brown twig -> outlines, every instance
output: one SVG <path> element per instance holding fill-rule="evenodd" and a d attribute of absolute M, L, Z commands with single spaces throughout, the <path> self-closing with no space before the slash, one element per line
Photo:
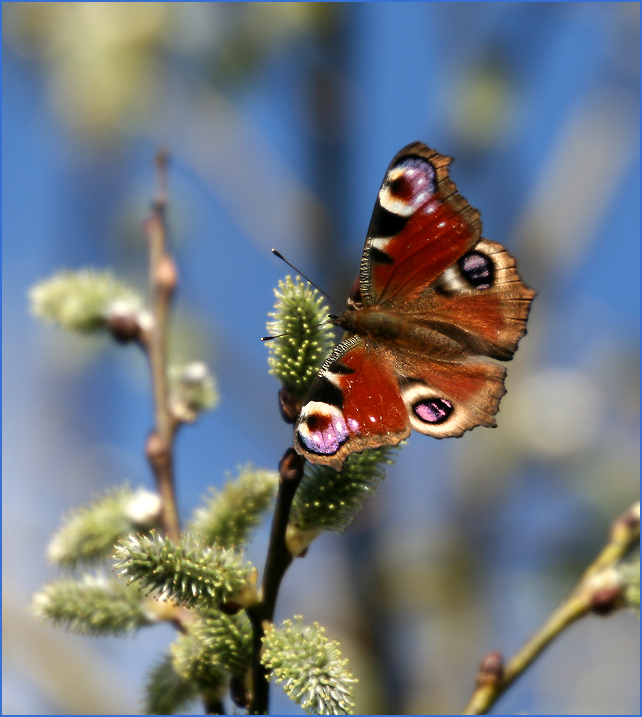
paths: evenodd
<path fill-rule="evenodd" d="M 152 204 L 152 215 L 145 221 L 144 230 L 148 242 L 149 260 L 149 282 L 152 301 L 152 313 L 153 321 L 150 326 L 139 326 L 138 339 L 147 355 L 150 367 L 154 405 L 155 426 L 148 438 L 145 448 L 145 453 L 153 472 L 161 499 L 161 525 L 175 544 L 180 540 L 180 526 L 175 495 L 174 474 L 174 439 L 180 422 L 170 410 L 167 368 L 167 340 L 170 305 L 177 283 L 177 270 L 173 259 L 167 252 L 167 234 L 166 213 L 168 197 L 167 177 L 168 155 L 163 149 L 156 156 L 158 176 L 158 188 L 156 198 Z M 203 693 L 205 714 L 225 714 L 224 705 L 218 694 Z M 172 620 L 180 632 L 186 632 L 187 626 L 194 618 L 192 612 L 184 608 L 178 608 Z"/>
<path fill-rule="evenodd" d="M 638 503 L 630 508 L 613 523 L 608 543 L 587 569 L 570 595 L 549 617 L 544 624 L 505 665 L 499 652 L 491 652 L 483 659 L 478 673 L 476 689 L 464 711 L 463 715 L 485 714 L 516 679 L 525 671 L 553 640 L 578 619 L 590 613 L 607 614 L 618 607 L 622 589 L 621 579 L 615 566 L 632 548 L 640 538 L 640 512 Z"/>
<path fill-rule="evenodd" d="M 295 452 L 293 448 L 288 448 L 280 462 L 279 467 L 280 478 L 275 510 L 272 522 L 269 544 L 262 584 L 261 602 L 247 610 L 253 629 L 252 698 L 248 710 L 248 714 L 267 714 L 269 707 L 269 677 L 265 668 L 261 662 L 262 639 L 264 635 L 264 621 L 273 621 L 276 602 L 282 579 L 293 559 L 286 545 L 286 532 L 290 511 L 295 494 L 303 475 L 305 460 Z"/>
<path fill-rule="evenodd" d="M 146 221 L 144 227 L 149 249 L 150 278 L 153 324 L 141 331 L 141 342 L 148 356 L 152 380 L 154 403 L 155 427 L 146 444 L 146 454 L 153 471 L 162 502 L 161 520 L 164 528 L 173 541 L 177 542 L 181 537 L 175 495 L 173 465 L 173 442 L 178 423 L 169 409 L 167 371 L 167 328 L 170 304 L 177 282 L 177 273 L 174 261 L 166 251 L 167 235 L 166 219 L 167 193 L 167 170 L 168 158 L 166 152 L 160 150 L 156 159 L 159 181 L 157 196 L 152 205 L 152 214 Z"/>
<path fill-rule="evenodd" d="M 211 715 L 222 715 L 226 714 L 224 705 L 223 701 L 219 696 L 215 695 L 204 695 L 203 700 L 204 710 L 206 714 Z"/>

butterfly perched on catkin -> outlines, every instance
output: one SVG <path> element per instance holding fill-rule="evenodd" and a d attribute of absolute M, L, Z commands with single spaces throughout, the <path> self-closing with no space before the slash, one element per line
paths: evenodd
<path fill-rule="evenodd" d="M 477 426 L 495 426 L 500 399 L 504 394 L 505 367 L 489 359 L 510 360 L 526 330 L 526 321 L 535 292 L 522 284 L 514 259 L 502 245 L 482 238 L 479 214 L 458 192 L 447 171 L 451 160 L 417 141 L 403 148 L 390 163 L 378 195 L 365 244 L 359 276 L 351 292 L 345 314 L 330 319 L 347 333 L 323 364 L 304 401 L 294 429 L 294 449 L 310 461 L 340 470 L 345 459 L 352 453 L 401 442 L 414 430 L 437 438 L 456 437 Z"/>

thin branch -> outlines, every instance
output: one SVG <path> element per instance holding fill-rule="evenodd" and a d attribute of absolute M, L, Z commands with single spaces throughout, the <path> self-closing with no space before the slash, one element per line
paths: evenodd
<path fill-rule="evenodd" d="M 148 241 L 150 270 L 150 288 L 152 299 L 153 325 L 143 333 L 141 342 L 147 353 L 151 372 L 154 402 L 155 428 L 147 441 L 146 454 L 153 471 L 162 501 L 162 522 L 167 533 L 176 543 L 181 537 L 175 496 L 173 464 L 173 442 L 178 422 L 170 412 L 168 398 L 167 363 L 167 334 L 170 303 L 177 283 L 177 274 L 174 262 L 166 251 L 167 235 L 166 219 L 167 193 L 167 154 L 161 150 L 156 157 L 159 180 L 157 196 L 152 206 L 152 214 L 145 222 L 145 233 Z"/>
<path fill-rule="evenodd" d="M 253 629 L 252 699 L 248 710 L 248 714 L 267 714 L 269 707 L 269 676 L 261 661 L 262 639 L 264 635 L 264 621 L 272 622 L 281 581 L 293 558 L 287 548 L 285 537 L 291 508 L 296 491 L 303 476 L 305 460 L 295 452 L 293 448 L 288 448 L 279 464 L 280 481 L 272 524 L 266 562 L 263 577 L 261 602 L 247 610 Z"/>
<path fill-rule="evenodd" d="M 478 673 L 476 689 L 464 711 L 463 715 L 485 714 L 516 679 L 525 671 L 553 640 L 578 619 L 592 613 L 607 614 L 617 607 L 621 592 L 621 586 L 615 566 L 634 546 L 640 539 L 640 511 L 638 502 L 620 516 L 612 525 L 608 543 L 587 569 L 570 595 L 550 616 L 544 624 L 504 666 L 500 652 L 491 652 L 483 659 Z"/>
<path fill-rule="evenodd" d="M 286 532 L 291 508 L 295 494 L 303 475 L 305 459 L 297 454 L 293 448 L 288 448 L 280 462 L 279 467 L 280 479 L 276 505 L 273 519 L 262 587 L 262 601 L 265 607 L 264 618 L 272 622 L 281 581 L 293 558 L 286 545 Z"/>

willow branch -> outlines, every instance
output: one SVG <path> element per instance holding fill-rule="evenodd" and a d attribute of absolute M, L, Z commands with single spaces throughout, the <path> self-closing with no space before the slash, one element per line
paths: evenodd
<path fill-rule="evenodd" d="M 280 462 L 279 467 L 280 478 L 262 584 L 262 595 L 261 602 L 246 611 L 253 627 L 252 697 L 248 714 L 267 714 L 269 707 L 269 676 L 266 669 L 261 662 L 262 639 L 264 635 L 264 621 L 272 622 L 281 581 L 293 559 L 287 547 L 285 538 L 291 508 L 296 491 L 303 476 L 305 460 L 295 452 L 293 448 L 288 448 Z"/>
<path fill-rule="evenodd" d="M 166 251 L 167 235 L 166 217 L 167 195 L 167 154 L 161 150 L 156 157 L 159 180 L 157 196 L 152 206 L 152 214 L 145 222 L 145 232 L 148 242 L 150 271 L 149 278 L 152 301 L 153 324 L 143 332 L 141 343 L 146 350 L 150 366 L 153 390 L 155 426 L 147 442 L 146 454 L 151 466 L 162 501 L 162 524 L 168 535 L 176 542 L 180 539 L 180 532 L 174 487 L 173 444 L 177 423 L 169 410 L 167 370 L 167 339 L 169 308 L 177 280 L 177 274 L 174 262 Z"/>
<path fill-rule="evenodd" d="M 570 595 L 549 617 L 544 624 L 504 666 L 501 652 L 491 652 L 483 659 L 478 673 L 476 689 L 464 711 L 463 715 L 486 714 L 503 693 L 515 682 L 555 638 L 577 620 L 591 613 L 607 614 L 619 606 L 621 583 L 615 566 L 640 540 L 640 510 L 638 502 L 620 516 L 612 525 L 608 543 L 587 569 Z"/>

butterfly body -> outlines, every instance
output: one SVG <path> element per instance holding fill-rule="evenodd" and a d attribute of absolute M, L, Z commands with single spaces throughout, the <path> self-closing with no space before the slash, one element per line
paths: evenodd
<path fill-rule="evenodd" d="M 439 438 L 459 435 L 478 425 L 493 426 L 504 387 L 505 369 L 490 359 L 510 360 L 524 331 L 533 292 L 522 284 L 513 259 L 501 245 L 482 238 L 479 214 L 459 195 L 446 170 L 451 160 L 421 143 L 410 144 L 398 153 L 389 166 L 377 199 L 365 245 L 359 277 L 348 300 L 348 310 L 330 319 L 347 332 L 323 365 L 304 402 L 295 427 L 294 442 L 296 450 L 310 460 L 340 470 L 348 454 L 385 445 L 396 445 L 414 430 Z"/>
<path fill-rule="evenodd" d="M 359 334 L 373 344 L 420 352 L 444 360 L 463 355 L 466 350 L 465 339 L 458 341 L 439 330 L 439 323 L 411 317 L 406 313 L 376 306 L 372 306 L 357 310 L 348 310 L 334 321 L 336 325 L 351 333 Z"/>

